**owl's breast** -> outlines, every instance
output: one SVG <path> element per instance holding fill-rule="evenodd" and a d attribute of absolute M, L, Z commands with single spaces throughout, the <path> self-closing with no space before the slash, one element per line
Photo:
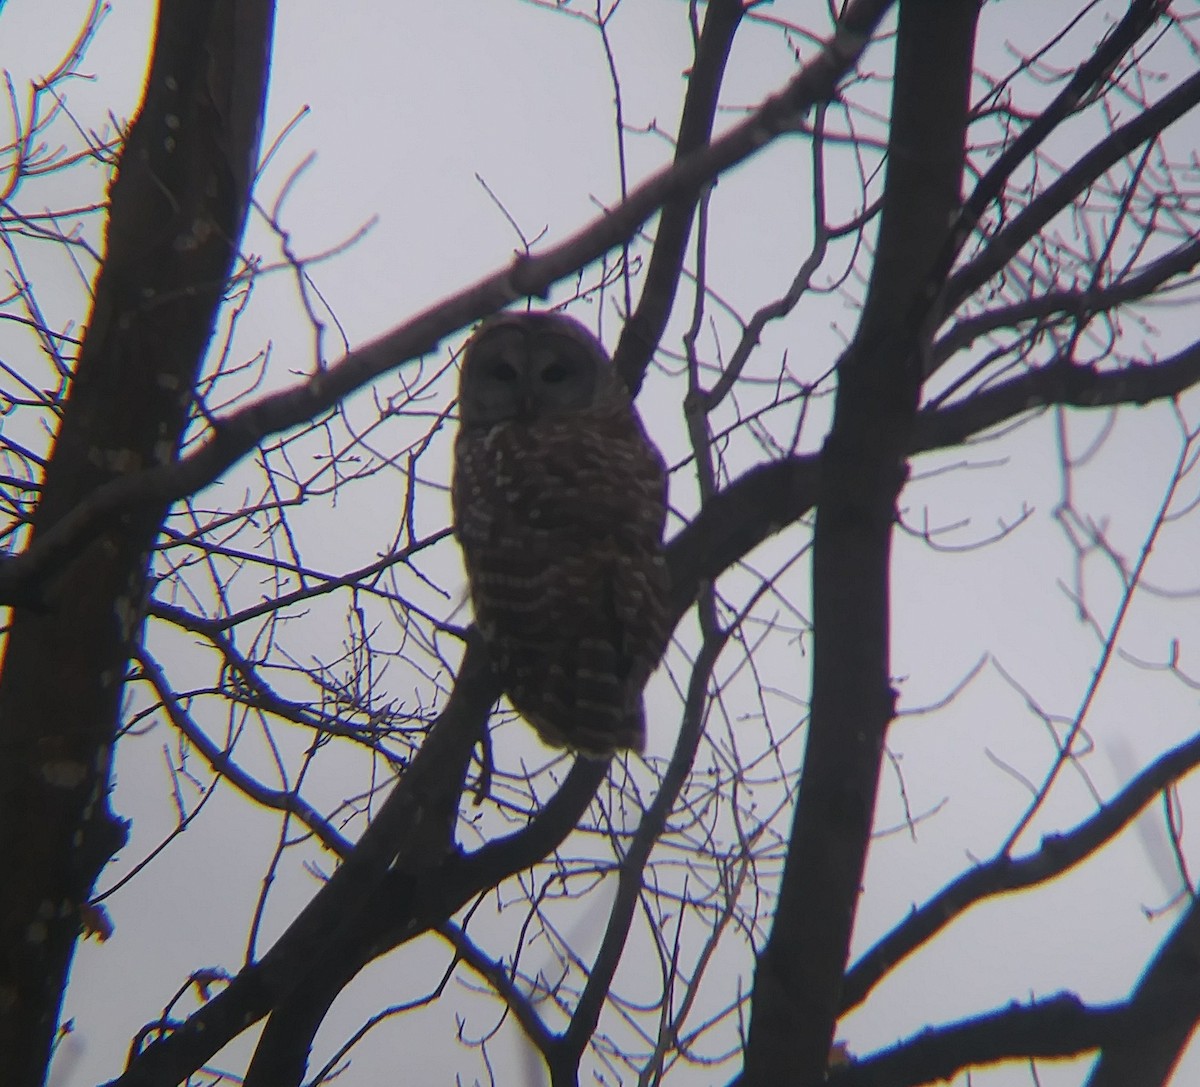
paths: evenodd
<path fill-rule="evenodd" d="M 485 430 L 460 431 L 456 446 L 456 465 L 452 491 L 458 534 L 464 545 L 510 543 L 515 539 L 540 556 L 547 551 L 590 549 L 603 540 L 620 551 L 659 547 L 665 513 L 665 468 L 656 450 L 648 443 L 635 417 L 627 413 L 622 419 L 576 413 L 526 424 L 506 420 Z"/>

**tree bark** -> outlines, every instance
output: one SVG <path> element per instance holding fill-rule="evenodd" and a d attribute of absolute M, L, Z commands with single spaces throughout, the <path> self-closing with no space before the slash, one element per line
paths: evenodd
<path fill-rule="evenodd" d="M 93 308 L 34 519 L 34 542 L 91 492 L 116 477 L 174 460 L 193 405 L 193 389 L 237 254 L 257 162 L 273 20 L 271 0 L 165 1 L 160 5 L 154 52 L 139 116 L 129 132 L 110 194 L 106 259 L 96 282 Z M 109 810 L 110 764 L 128 658 L 141 628 L 151 550 L 166 513 L 166 503 L 150 502 L 116 515 L 57 575 L 25 588 L 30 605 L 13 613 L 0 680 L 0 843 L 6 877 L 0 884 L 0 1045 L 9 1084 L 34 1086 L 44 1081 L 67 973 L 85 904 L 99 870 L 125 840 L 126 826 Z"/>
<path fill-rule="evenodd" d="M 941 285 L 932 279 L 959 206 L 978 0 L 901 0 L 887 173 L 876 261 L 858 334 L 839 364 L 834 422 L 823 450 L 813 554 L 813 684 L 808 743 L 778 905 L 770 938 L 757 958 L 753 1002 L 742 1083 L 758 1087 L 775 1084 L 817 1085 L 823 1082 L 841 998 L 842 981 L 869 842 L 885 733 L 895 711 L 889 664 L 890 546 L 896 499 L 903 484 L 920 383 L 922 330 Z"/>

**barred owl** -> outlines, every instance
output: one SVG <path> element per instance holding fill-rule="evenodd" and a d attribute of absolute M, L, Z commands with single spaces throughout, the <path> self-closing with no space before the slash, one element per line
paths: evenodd
<path fill-rule="evenodd" d="M 646 436 L 625 387 L 599 341 L 575 320 L 551 313 L 505 313 L 484 322 L 468 342 L 462 360 L 459 395 L 460 427 L 455 444 L 452 501 L 456 534 L 462 548 L 476 618 L 506 695 L 546 743 L 600 759 L 622 748 L 643 749 L 642 687 L 660 660 L 670 634 L 667 604 L 667 577 L 661 545 L 666 509 L 664 461 Z"/>

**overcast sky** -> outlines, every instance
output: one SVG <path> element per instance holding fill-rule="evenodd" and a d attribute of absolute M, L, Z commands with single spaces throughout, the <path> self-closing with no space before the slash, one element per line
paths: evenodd
<path fill-rule="evenodd" d="M 312 271 L 350 345 L 360 344 L 450 292 L 503 265 L 521 242 L 496 198 L 526 236 L 560 240 L 619 197 L 608 67 L 599 37 L 587 23 L 512 0 L 468 0 L 396 5 L 285 0 L 279 5 L 265 144 L 306 111 L 263 174 L 258 200 L 270 207 L 289 174 L 312 152 L 279 215 L 297 252 L 314 255 L 371 226 L 352 247 Z M 897 548 L 896 669 L 906 712 L 937 703 L 983 658 L 991 661 L 947 713 L 904 719 L 890 737 L 914 812 L 935 811 L 913 842 L 905 832 L 874 847 L 854 945 L 856 954 L 1000 839 L 1028 798 L 998 761 L 1040 777 L 1052 747 L 1029 702 L 1068 717 L 1075 712 L 1097 658 L 1097 644 L 1070 601 L 1071 559 L 1053 512 L 1062 497 L 1051 421 L 979 451 L 976 470 L 932 474 L 962 456 L 928 457 L 906 494 L 909 524 L 962 525 L 944 538 L 953 555 L 902 536 Z M 1002 900 L 970 913 L 879 988 L 839 1034 L 865 1053 L 932 1023 L 1067 988 L 1094 1002 L 1121 999 L 1177 914 L 1145 917 L 1179 888 L 1163 834 L 1150 819 L 1107 856 L 1036 894 Z M 236 970 L 245 952 L 246 927 L 278 829 L 226 789 L 172 847 L 107 904 L 117 929 L 108 943 L 81 943 L 64 1014 L 75 1022 L 54 1074 L 56 1087 L 80 1087 L 118 1074 L 131 1038 L 199 966 Z M 796 138 L 722 181 L 713 239 L 713 288 L 745 313 L 786 286 L 809 227 L 807 144 Z M 1075 498 L 1105 520 L 1108 537 L 1127 559 L 1137 558 L 1179 444 L 1167 409 L 1158 406 L 1124 416 Z M 1195 730 L 1195 695 L 1181 685 L 1128 669 L 1107 682 L 1088 719 L 1097 752 L 1088 764 L 1089 781 L 1106 797 L 1136 767 Z M 627 123 L 673 130 L 692 53 L 686 5 L 674 0 L 628 0 L 611 25 Z M 442 1003 L 373 1032 L 341 1083 L 374 1084 L 413 1053 L 469 1084 L 483 1069 L 455 1040 L 451 1011 L 469 1009 L 468 1035 L 480 1035 L 495 1018 L 492 1005 L 453 983 Z M 96 76 L 69 87 L 70 112 L 88 130 L 134 114 L 146 62 L 155 5 L 139 0 L 115 0 L 82 67 Z M 133 839 L 99 884 L 107 888 L 157 844 L 174 820 L 162 726 L 121 750 L 113 809 L 133 822 Z M 317 1040 L 321 1061 L 377 1008 L 420 996 L 450 963 L 449 949 L 428 939 L 369 968 L 336 1006 Z M 314 341 L 287 276 L 265 277 L 235 341 L 246 355 L 272 344 L 264 388 L 282 386 L 314 365 Z M 9 0 L 0 10 L 4 62 L 19 89 L 56 62 L 89 5 L 78 0 Z M 328 568 L 350 569 L 387 548 L 377 492 L 319 512 L 307 553 Z M 855 309 L 835 294 L 813 302 L 764 338 L 764 359 L 789 351 L 816 374 L 830 366 L 855 325 Z M 794 73 L 796 60 L 778 30 L 748 24 L 735 49 L 722 101 L 732 108 L 754 104 Z M 1011 0 L 989 7 L 980 49 L 985 67 L 998 71 L 1043 33 L 1056 5 Z M 1164 660 L 1170 644 L 1194 636 L 1198 621 L 1179 600 L 1148 599 L 1130 614 L 1124 647 L 1147 660 Z M 1156 545 L 1153 581 L 1194 590 L 1195 518 L 1183 520 Z M 66 268 L 31 257 L 56 317 L 84 318 L 81 282 Z M 280 872 L 260 949 L 317 886 L 299 864 Z M 684 451 L 680 421 L 656 410 L 654 380 L 640 404 L 654 438 L 674 456 Z M 629 176 L 641 178 L 670 157 L 668 142 L 652 133 L 629 139 Z M 432 561 L 452 595 L 426 594 L 423 605 L 449 617 L 462 597 L 450 543 Z M 1046 814 L 1066 825 L 1093 810 L 1088 783 L 1078 776 Z M 493 1053 L 511 1084 L 535 1073 L 508 1026 Z M 1095 614 L 1110 617 L 1120 595 L 1116 580 L 1098 564 L 1088 587 Z M 575 311 L 613 345 L 620 326 L 613 298 Z M 1077 1085 L 1089 1061 L 1039 1067 L 1042 1087 Z M 1011 1067 L 973 1073 L 972 1084 L 1005 1087 L 1030 1083 L 1028 1070 Z M 824 3 L 774 3 L 771 14 L 819 26 Z M 278 242 L 257 216 L 246 249 L 278 257 Z M 830 199 L 848 219 L 859 187 L 834 178 Z M 1193 323 L 1161 313 L 1162 345 L 1192 334 Z M 881 795 L 879 825 L 899 824 L 903 812 L 895 788 Z M 602 903 L 589 903 L 576 920 L 581 944 L 602 920 Z M 313 621 L 312 653 L 323 653 L 341 634 Z M 431 530 L 445 514 L 445 499 L 432 492 L 421 513 Z M 789 535 L 755 557 L 767 568 L 798 542 Z M 95 172 L 71 181 L 83 199 L 99 199 Z M 243 1067 L 249 1040 L 240 1041 L 216 1066 Z M 1102 423 L 1084 420 L 1071 429 L 1077 451 Z M 674 702 L 661 675 L 654 701 L 666 719 Z M 327 362 L 344 350 L 333 328 L 320 346 Z M 1200 1055 L 1177 1072 L 1179 1085 L 1200 1079 Z M 968 547 L 1026 518 L 991 549 Z M 449 471 L 443 446 L 425 472 Z M 650 749 L 666 754 L 674 736 L 660 732 Z M 686 510 L 690 493 L 676 479 L 675 505 Z M 1177 138 L 1200 147 L 1195 120 Z M 782 677 L 797 661 L 784 656 L 771 664 Z"/>

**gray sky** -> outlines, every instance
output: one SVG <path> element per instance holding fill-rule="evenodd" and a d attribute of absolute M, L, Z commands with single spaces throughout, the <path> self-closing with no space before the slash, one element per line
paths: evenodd
<path fill-rule="evenodd" d="M 364 238 L 311 273 L 351 345 L 360 344 L 446 294 L 503 265 L 521 242 L 480 178 L 529 238 L 561 239 L 619 197 L 609 73 L 599 37 L 587 23 L 514 1 L 464 0 L 428 5 L 332 4 L 290 0 L 280 5 L 266 132 L 268 145 L 305 107 L 308 111 L 265 170 L 258 199 L 270 208 L 291 171 L 313 153 L 279 213 L 297 252 L 315 255 L 373 224 Z M 916 830 L 882 837 L 873 848 L 854 945 L 857 954 L 971 862 L 994 851 L 1029 797 L 997 761 L 1039 780 L 1054 749 L 1028 702 L 1067 718 L 1077 710 L 1100 649 L 1069 598 L 1073 566 L 1056 511 L 1063 495 L 1050 419 L 971 451 L 972 469 L 931 472 L 965 460 L 961 451 L 921 459 L 903 511 L 908 525 L 960 526 L 936 538 L 951 554 L 903 536 L 896 551 L 895 660 L 905 717 L 889 737 L 913 813 L 931 813 Z M 1178 889 L 1164 835 L 1149 818 L 1103 857 L 1035 894 L 1005 898 L 972 911 L 882 985 L 838 1033 L 864 1054 L 928 1025 L 1068 988 L 1091 1002 L 1121 999 L 1177 915 L 1145 917 Z M 219 790 L 190 828 L 108 905 L 117 931 L 109 942 L 81 944 L 64 1014 L 75 1022 L 54 1074 L 56 1087 L 77 1087 L 117 1075 L 130 1040 L 199 966 L 236 970 L 279 827 L 227 788 Z M 811 238 L 808 143 L 793 138 L 722 180 L 714 200 L 710 286 L 743 314 L 784 289 Z M 1169 409 L 1130 411 L 1079 480 L 1075 497 L 1129 564 L 1137 558 L 1179 445 Z M 1096 752 L 1085 762 L 1089 780 L 1103 797 L 1159 751 L 1195 732 L 1195 693 L 1175 679 L 1122 664 L 1105 681 L 1086 721 Z M 627 123 L 671 132 L 677 120 L 691 48 L 684 3 L 628 0 L 611 25 Z M 343 1084 L 374 1084 L 416 1051 L 434 1083 L 485 1076 L 477 1054 L 455 1041 L 454 1011 L 476 1038 L 496 1023 L 496 1004 L 453 980 L 441 1002 L 378 1027 L 356 1050 Z M 72 83 L 68 106 L 85 129 L 134 112 L 154 13 L 152 3 L 115 0 L 84 65 L 97 79 Z M 307 559 L 318 569 L 351 569 L 386 552 L 396 520 L 386 475 L 301 514 Z M 121 746 L 113 808 L 134 823 L 132 840 L 99 882 L 107 888 L 155 847 L 175 821 L 163 747 L 174 743 L 165 724 Z M 338 1002 L 318 1037 L 312 1072 L 376 1009 L 418 998 L 436 984 L 452 957 L 446 945 L 428 938 L 376 962 Z M 263 388 L 282 387 L 314 365 L 314 338 L 288 274 L 263 276 L 234 340 L 244 357 L 272 344 Z M 843 296 L 824 294 L 766 333 L 759 357 L 767 374 L 784 353 L 812 379 L 831 366 L 857 315 Z M 18 88 L 56 62 L 87 4 L 10 0 L 0 16 L 0 40 Z M 1129 613 L 1121 648 L 1143 660 L 1163 661 L 1174 637 L 1197 674 L 1195 602 L 1144 595 Z M 754 104 L 794 73 L 795 60 L 777 29 L 748 25 L 734 53 L 723 99 L 731 108 Z M 987 7 L 980 64 L 995 75 L 1044 32 L 1051 5 L 1011 1 Z M 332 862 L 315 847 L 280 865 L 264 916 L 260 952 L 318 886 L 300 861 Z M 1195 516 L 1171 524 L 1156 544 L 1149 579 L 1162 587 L 1194 589 Z M 314 606 L 290 630 L 293 648 L 331 660 L 345 636 L 345 601 Z M 1024 845 L 1095 810 L 1088 782 L 1070 767 Z M 668 410 L 669 377 L 656 375 L 640 405 L 651 432 L 672 459 L 686 450 L 681 421 Z M 449 542 L 432 552 L 426 572 L 451 586 L 449 599 L 415 582 L 404 585 L 427 610 L 446 619 L 462 598 L 457 555 Z M 68 268 L 30 256 L 51 305 L 83 321 L 81 281 Z M 312 789 L 328 807 L 361 786 L 362 760 L 331 753 Z M 650 754 L 669 754 L 679 706 L 665 671 L 650 691 L 658 727 Z M 1088 603 L 1108 623 L 1121 595 L 1110 563 L 1088 559 Z M 489 1053 L 505 1084 L 533 1074 L 520 1040 L 507 1024 Z M 667 141 L 650 133 L 629 138 L 629 174 L 635 182 L 669 158 Z M 764 675 L 804 697 L 796 646 L 778 642 L 763 662 Z M 203 655 L 160 631 L 151 644 L 182 678 L 201 675 Z M 846 160 L 830 178 L 831 218 L 851 217 L 860 189 Z M 615 343 L 619 291 L 573 311 Z M 603 889 L 568 920 L 580 951 L 602 922 Z M 793 531 L 763 546 L 752 561 L 762 571 L 784 564 L 803 537 Z M 393 661 L 382 681 L 398 700 L 435 689 Z M 1042 1087 L 1079 1084 L 1089 1061 L 1038 1066 Z M 425 531 L 446 523 L 447 498 L 431 485 L 417 514 Z M 975 1087 L 1029 1084 L 1027 1069 L 1006 1067 L 972 1073 Z M 887 770 L 878 815 L 881 828 L 902 822 L 901 796 Z M 771 4 L 769 14 L 817 25 L 824 3 Z M 275 261 L 279 242 L 256 216 L 246 248 Z M 449 479 L 445 432 L 423 465 L 433 484 Z M 1194 332 L 1175 312 L 1160 312 L 1161 346 Z M 948 708 L 916 714 L 947 696 L 981 659 L 981 672 Z M 694 484 L 680 472 L 671 495 L 678 510 L 694 508 Z M 213 1065 L 241 1071 L 253 1038 L 242 1040 Z M 718 312 L 707 349 L 734 343 L 733 325 Z M 493 953 L 503 955 L 515 914 L 492 921 Z M 238 472 L 204 497 L 227 503 L 249 477 Z M 1100 419 L 1072 421 L 1071 448 L 1083 450 Z M 793 601 L 807 601 L 802 563 L 784 575 Z M 81 198 L 99 199 L 97 171 L 73 179 Z M 1175 1077 L 1181 1085 L 1200 1077 L 1200 1055 L 1191 1055 Z M 632 990 L 646 962 L 632 955 L 619 977 Z M 332 325 L 321 345 L 327 362 L 344 350 Z M 725 978 L 750 968 L 731 941 Z M 348 410 L 354 420 L 372 417 L 372 399 L 360 395 Z M 1064 158 L 1084 144 L 1079 130 L 1055 147 Z M 300 758 L 302 739 L 282 740 L 287 758 Z M 378 440 L 406 440 L 403 419 Z M 528 737 L 515 741 L 522 753 L 544 755 Z M 886 70 L 885 53 L 872 52 L 866 67 Z M 399 393 L 395 377 L 379 383 L 382 397 Z M 1185 63 L 1183 53 L 1165 51 L 1163 67 Z M 991 547 L 973 547 L 1022 519 Z M 694 620 L 687 618 L 680 638 L 694 645 Z M 805 448 L 820 442 L 817 427 L 805 431 Z M 247 600 L 271 587 L 242 585 Z M 1194 119 L 1180 141 L 1200 139 Z M 679 1082 L 710 1082 L 699 1069 Z"/>

